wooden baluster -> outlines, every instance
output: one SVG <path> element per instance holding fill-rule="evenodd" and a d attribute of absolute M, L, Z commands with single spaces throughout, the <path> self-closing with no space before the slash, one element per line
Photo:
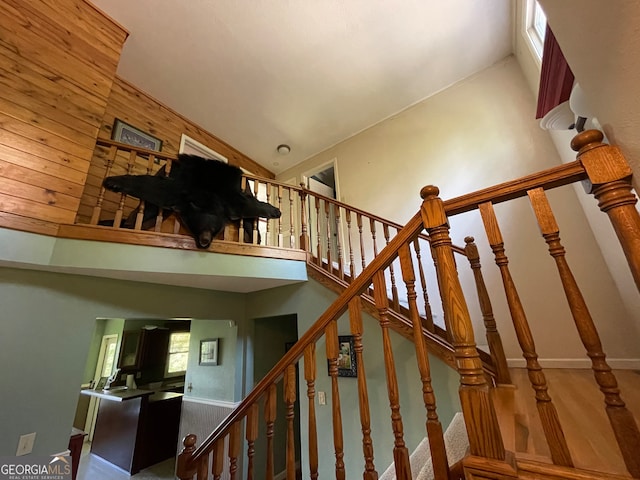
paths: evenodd
<path fill-rule="evenodd" d="M 416 257 L 419 270 L 420 279 L 424 304 L 425 314 L 423 321 L 423 327 L 427 329 L 428 331 L 433 332 L 435 331 L 433 320 L 433 316 L 430 304 L 427 290 L 426 279 L 421 259 L 421 254 L 419 242 L 419 237 L 414 242 L 414 249 L 416 253 Z"/>
<path fill-rule="evenodd" d="M 307 191 L 304 183 L 300 183 L 301 190 L 300 191 L 300 210 L 301 226 L 300 245 L 300 249 L 304 251 L 310 251 L 310 242 L 308 229 L 307 204 Z"/>
<path fill-rule="evenodd" d="M 355 263 L 352 242 L 352 234 L 351 236 L 352 228 L 352 217 L 351 213 L 352 213 L 349 209 L 345 209 L 345 214 L 347 225 L 347 234 L 349 257 L 349 273 L 351 282 L 355 277 Z"/>
<path fill-rule="evenodd" d="M 265 246 L 271 245 L 270 234 L 270 227 L 272 220 L 267 219 L 266 222 L 265 238 L 261 240 Z M 266 203 L 270 203 L 272 185 L 268 183 L 266 185 Z M 257 231 L 255 235 L 257 243 Z"/>
<path fill-rule="evenodd" d="M 395 311 L 399 311 L 399 300 L 394 271 L 393 262 L 389 266 L 390 278 L 391 282 L 392 294 L 392 306 Z M 390 238 L 389 227 L 386 223 L 383 226 L 383 232 L 385 239 L 386 245 L 388 245 Z"/>
<path fill-rule="evenodd" d="M 362 215 L 359 213 L 356 214 L 357 223 L 359 234 L 359 238 L 360 250 L 362 270 L 366 269 L 366 264 L 364 244 L 363 235 L 363 228 Z"/>
<path fill-rule="evenodd" d="M 442 427 L 437 414 L 436 401 L 432 385 L 428 355 L 417 305 L 417 294 L 415 288 L 415 274 L 409 244 L 404 244 L 399 251 L 401 271 L 406 286 L 409 309 L 409 314 L 413 327 L 413 336 L 416 352 L 417 361 L 422 383 L 423 401 L 427 412 L 426 427 L 431 453 L 435 480 L 448 480 L 450 475 Z"/>
<path fill-rule="evenodd" d="M 542 187 L 528 192 L 529 197 L 543 237 L 548 245 L 550 255 L 554 258 L 570 309 L 581 340 L 591 360 L 595 379 L 604 396 L 606 411 L 627 468 L 630 474 L 636 478 L 640 478 L 640 457 L 637 453 L 640 449 L 640 432 L 632 413 L 627 408 L 621 397 L 616 378 L 607 362 L 599 335 L 584 299 L 565 257 L 565 250 L 561 242 L 558 226 L 547 198 Z"/>
<path fill-rule="evenodd" d="M 230 480 L 236 480 L 238 469 L 238 457 L 240 456 L 241 446 L 241 440 L 242 436 L 241 431 L 241 421 L 236 421 L 231 427 L 229 435 L 229 442 L 228 449 Z"/>
<path fill-rule="evenodd" d="M 189 434 L 183 438 L 183 448 L 177 458 L 176 465 L 176 476 L 181 480 L 192 480 L 196 470 L 195 466 L 190 463 L 194 452 L 196 448 L 197 437 L 193 434 Z"/>
<path fill-rule="evenodd" d="M 315 199 L 316 219 L 316 224 L 317 248 L 316 252 L 317 258 L 317 262 L 318 266 L 322 267 L 321 239 L 320 203 L 320 199 L 316 195 Z"/>
<path fill-rule="evenodd" d="M 204 455 L 198 462 L 197 473 L 196 480 L 208 480 L 209 459 L 209 455 Z"/>
<path fill-rule="evenodd" d="M 452 244 L 448 231 L 448 223 L 442 201 L 438 196 L 439 190 L 433 186 L 426 186 L 420 192 L 423 201 L 421 211 L 423 223 L 431 239 L 431 248 L 437 270 L 438 283 L 441 294 L 445 321 L 454 346 L 457 366 L 460 376 L 460 399 L 469 438 L 471 454 L 503 462 L 506 456 L 496 414 L 490 399 L 488 387 L 479 355 L 476 348 L 472 325 L 468 309 L 457 273 L 453 256 Z"/>
<path fill-rule="evenodd" d="M 274 431 L 274 425 L 276 418 L 276 412 L 277 392 L 276 387 L 273 383 L 267 391 L 265 402 L 265 413 L 264 413 L 266 425 L 267 448 L 266 471 L 266 480 L 273 480 L 274 476 L 274 445 L 273 441 Z"/>
<path fill-rule="evenodd" d="M 296 248 L 295 241 L 295 221 L 294 202 L 294 197 L 293 199 L 294 192 L 292 188 L 288 188 L 289 207 L 290 219 L 290 248 Z"/>
<path fill-rule="evenodd" d="M 328 272 L 333 273 L 332 254 L 331 255 L 332 245 L 331 233 L 330 210 L 330 205 L 328 201 L 324 200 L 324 205 L 326 232 L 325 230 L 326 238 L 326 242 L 327 268 Z"/>
<path fill-rule="evenodd" d="M 310 476 L 311 480 L 317 480 L 318 476 L 318 453 L 317 432 L 315 406 L 315 389 L 316 367 L 315 344 L 311 343 L 305 348 L 304 355 L 304 365 L 305 379 L 307 383 L 308 411 L 308 435 Z"/>
<path fill-rule="evenodd" d="M 116 213 L 113 224 L 114 228 L 119 228 L 122 221 L 125 201 L 127 197 L 127 194 L 121 192 L 119 204 Z M 129 158 L 127 164 L 127 174 L 131 174 L 136 161 L 137 153 L 134 149 L 129 152 Z"/>
<path fill-rule="evenodd" d="M 393 454 L 396 474 L 396 478 L 401 479 L 408 479 L 412 478 L 409 458 L 409 453 L 404 441 L 403 434 L 403 424 L 400 411 L 398 385 L 392 348 L 389 330 L 390 319 L 389 318 L 389 304 L 386 289 L 384 270 L 379 270 L 374 276 L 373 280 L 374 286 L 374 295 L 375 303 L 379 316 L 379 321 L 382 333 L 383 349 L 387 387 L 390 405 L 392 428 L 394 435 L 394 447 Z"/>
<path fill-rule="evenodd" d="M 378 475 L 374 463 L 374 455 L 373 444 L 371 436 L 370 413 L 367 385 L 364 365 L 362 337 L 363 330 L 361 297 L 354 297 L 349 303 L 350 330 L 354 338 L 354 350 L 356 357 L 358 388 L 359 410 L 363 436 L 363 451 L 365 462 L 365 470 L 363 474 L 363 480 L 378 480 Z"/>
<path fill-rule="evenodd" d="M 332 408 L 333 430 L 334 444 L 336 463 L 335 461 L 336 480 L 345 480 L 345 472 L 343 444 L 343 435 L 341 413 L 339 389 L 338 388 L 338 344 L 337 325 L 336 320 L 332 320 L 325 329 L 326 349 L 326 354 L 328 362 L 328 368 L 332 386 Z"/>
<path fill-rule="evenodd" d="M 283 389 L 283 395 L 286 407 L 287 436 L 286 443 L 286 480 L 295 480 L 296 472 L 295 443 L 294 423 L 295 415 L 294 410 L 296 398 L 296 370 L 294 364 L 287 366 L 284 374 Z"/>
<path fill-rule="evenodd" d="M 278 229 L 278 247 L 283 247 L 283 236 L 282 221 L 282 217 L 277 219 Z M 280 211 L 282 211 L 282 195 L 283 187 L 279 185 L 277 187 L 277 196 L 278 204 L 277 206 Z"/>
<path fill-rule="evenodd" d="M 144 216 L 144 212 L 146 207 L 146 202 L 143 200 L 141 200 L 137 210 L 136 218 L 134 226 L 134 230 L 141 230 Z M 155 155 L 149 153 L 146 171 L 146 175 L 151 175 L 153 167 L 155 163 Z"/>
<path fill-rule="evenodd" d="M 483 276 L 481 270 L 481 265 L 478 250 L 473 237 L 469 236 L 464 239 L 466 244 L 465 251 L 473 273 L 481 311 L 485 328 L 488 345 L 496 370 L 496 382 L 499 384 L 511 384 L 510 374 L 508 368 L 503 346 L 493 313 L 492 306 Z"/>
<path fill-rule="evenodd" d="M 335 230 L 336 246 L 338 261 L 338 277 L 344 281 L 344 271 L 343 250 L 342 246 L 343 244 L 343 240 L 341 237 L 341 209 L 339 205 L 334 205 L 335 219 Z"/>
<path fill-rule="evenodd" d="M 98 225 L 99 220 L 106 190 L 106 189 L 102 184 L 99 193 L 96 204 L 93 209 L 92 216 L 90 222 L 91 225 Z M 107 158 L 104 179 L 109 176 L 116 157 L 117 151 L 117 146 L 111 146 Z M 116 226 L 114 221 L 114 227 L 119 227 L 119 225 Z"/>
<path fill-rule="evenodd" d="M 158 211 L 157 215 L 154 229 L 156 232 L 160 232 L 162 227 L 163 219 L 163 209 L 158 207 Z M 169 177 L 172 166 L 172 160 L 167 159 L 164 167 L 164 173 L 165 177 Z"/>
<path fill-rule="evenodd" d="M 245 243 L 244 234 L 244 223 L 249 219 L 240 218 L 238 228 L 238 242 L 241 244 Z M 248 179 L 243 175 L 241 179 L 241 191 L 244 192 L 247 190 Z M 228 224 L 225 227 L 225 232 L 224 237 L 226 241 L 227 239 Z"/>
<path fill-rule="evenodd" d="M 508 267 L 508 259 L 505 253 L 504 244 L 497 220 L 491 202 L 478 205 L 489 241 L 502 277 L 504 288 L 516 335 L 526 361 L 530 381 L 535 392 L 537 406 L 545 436 L 550 449 L 553 462 L 558 465 L 573 466 L 573 464 L 556 410 L 548 393 L 546 378 L 538 361 L 534 340 L 521 302 L 516 288 Z"/>
<path fill-rule="evenodd" d="M 259 408 L 257 402 L 250 407 L 247 415 L 245 439 L 246 439 L 248 447 L 247 452 L 247 480 L 254 480 L 254 466 L 255 442 L 258 436 L 259 424 Z"/>
<path fill-rule="evenodd" d="M 213 451 L 212 472 L 214 480 L 219 480 L 221 479 L 224 467 L 224 438 L 220 438 L 213 446 Z"/>
<path fill-rule="evenodd" d="M 640 215 L 636 209 L 637 197 L 632 191 L 631 177 L 632 171 L 618 147 L 602 144 L 603 134 L 596 130 L 587 130 L 576 136 L 571 143 L 572 149 L 578 152 L 577 157 L 585 169 L 589 178 L 589 191 L 598 201 L 599 208 L 608 215 L 622 247 L 637 287 L 640 291 Z"/>
<path fill-rule="evenodd" d="M 373 257 L 377 257 L 378 253 L 376 235 L 376 231 L 375 220 L 372 218 L 369 219 L 370 225 L 370 229 L 373 245 L 373 252 L 374 250 Z"/>

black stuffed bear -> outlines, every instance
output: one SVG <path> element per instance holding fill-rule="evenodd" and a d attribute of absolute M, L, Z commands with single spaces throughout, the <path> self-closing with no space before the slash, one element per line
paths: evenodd
<path fill-rule="evenodd" d="M 173 163 L 169 176 L 165 176 L 164 166 L 156 175 L 127 175 L 107 177 L 102 184 L 111 191 L 124 193 L 145 201 L 143 228 L 151 228 L 160 209 L 176 213 L 193 236 L 198 247 L 205 249 L 228 222 L 243 219 L 252 219 L 245 221 L 245 239 L 251 236 L 254 218 L 260 217 L 269 219 L 281 217 L 280 210 L 267 203 L 259 201 L 248 191 L 241 189 L 242 169 L 217 160 L 207 159 L 193 155 L 179 154 L 177 162 Z M 133 211 L 122 226 L 132 227 L 137 211 Z"/>

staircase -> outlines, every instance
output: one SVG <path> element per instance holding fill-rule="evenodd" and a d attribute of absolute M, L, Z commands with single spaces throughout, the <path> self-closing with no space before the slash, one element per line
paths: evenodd
<path fill-rule="evenodd" d="M 610 219 L 623 248 L 636 283 L 640 287 L 640 221 L 631 187 L 631 172 L 618 149 L 601 143 L 603 134 L 594 130 L 581 133 L 571 144 L 579 158 L 574 162 L 443 202 L 436 187 L 424 187 L 422 209 L 392 237 L 385 235 L 386 246 L 356 275 L 353 270 L 345 276 L 339 253 L 344 243 L 328 244 L 327 262 L 316 261 L 318 269 L 336 275 L 343 284 L 337 299 L 221 424 L 200 444 L 193 434 L 185 437 L 183 452 L 178 456 L 177 474 L 180 479 L 235 478 L 274 478 L 274 452 L 286 452 L 286 480 L 296 479 L 296 461 L 302 465 L 303 478 L 318 478 L 321 471 L 342 480 L 351 466 L 359 464 L 364 480 L 378 480 L 380 467 L 375 464 L 371 422 L 372 415 L 390 415 L 390 441 L 396 479 L 412 479 L 410 452 L 404 440 L 405 429 L 424 425 L 435 480 L 458 478 L 477 479 L 553 479 L 640 478 L 640 435 L 634 415 L 624 402 L 616 379 L 606 360 L 594 323 L 569 266 L 546 191 L 583 180 Z M 560 415 L 563 410 L 549 392 L 548 374 L 541 369 L 528 319 L 509 268 L 509 261 L 494 205 L 521 197 L 528 198 L 557 269 L 578 334 L 592 363 L 592 383 L 604 399 L 606 423 L 626 471 L 597 471 L 583 466 Z M 500 273 L 516 335 L 526 361 L 526 384 L 517 388 L 492 380 L 477 349 L 469 311 L 463 292 L 448 228 L 448 217 L 478 209 Z M 461 462 L 450 465 L 432 383 L 429 353 L 439 342 L 453 351 L 452 363 L 460 377 L 459 395 L 470 448 Z M 374 312 L 381 339 L 389 411 L 371 411 L 364 354 L 369 336 L 364 332 L 363 313 Z M 414 384 L 422 391 L 423 408 L 400 412 L 399 377 L 389 330 L 398 329 L 412 339 L 419 375 Z M 357 379 L 358 414 L 354 405 L 342 406 L 339 373 L 343 366 L 337 324 L 346 313 L 352 337 Z M 419 252 L 432 253 L 446 328 L 440 336 L 428 324 L 427 302 L 420 304 L 424 274 Z M 328 427 L 317 423 L 315 382 L 320 368 L 329 366 L 332 445 L 319 442 L 319 433 Z M 363 439 L 357 449 L 344 443 L 344 419 L 357 415 Z M 305 417 L 300 419 L 303 451 L 301 460 L 295 457 L 295 402 L 306 405 Z M 476 283 L 489 338 L 495 331 L 490 305 L 485 302 L 482 282 Z M 266 466 L 254 465 L 255 445 L 259 434 L 266 437 Z M 286 412 L 286 432 L 276 438 L 274 427 L 279 397 Z M 493 359 L 501 355 L 499 344 L 489 339 Z M 423 228 L 428 234 L 429 247 L 418 247 Z M 578 431 L 593 436 L 586 418 Z M 520 396 L 526 394 L 533 408 L 525 411 Z M 309 247 L 303 220 L 301 245 Z M 539 421 L 534 438 L 531 417 Z M 337 268 L 328 252 L 338 253 Z M 530 453 L 531 446 L 540 444 L 545 448 Z M 472 240 L 466 249 L 473 260 Z M 296 386 L 298 364 L 301 384 Z"/>

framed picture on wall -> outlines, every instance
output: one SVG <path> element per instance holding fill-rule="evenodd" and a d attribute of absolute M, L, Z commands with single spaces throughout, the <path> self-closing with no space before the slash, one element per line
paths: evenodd
<path fill-rule="evenodd" d="M 199 364 L 205 366 L 213 366 L 218 365 L 219 337 L 212 339 L 204 339 L 200 341 Z"/>
<path fill-rule="evenodd" d="M 161 151 L 163 141 L 131 125 L 116 118 L 112 129 L 112 140 L 134 146 L 156 151 Z"/>
<path fill-rule="evenodd" d="M 338 376 L 343 377 L 357 377 L 357 364 L 354 346 L 354 336 L 338 336 Z"/>

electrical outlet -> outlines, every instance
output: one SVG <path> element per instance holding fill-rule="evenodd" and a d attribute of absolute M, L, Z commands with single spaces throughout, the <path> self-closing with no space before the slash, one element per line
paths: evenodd
<path fill-rule="evenodd" d="M 31 433 L 20 436 L 16 456 L 20 456 L 28 454 L 32 452 L 35 441 L 36 436 L 36 432 Z"/>
<path fill-rule="evenodd" d="M 319 405 L 326 405 L 326 396 L 325 392 L 321 391 L 319 391 L 318 394 L 318 401 Z"/>

